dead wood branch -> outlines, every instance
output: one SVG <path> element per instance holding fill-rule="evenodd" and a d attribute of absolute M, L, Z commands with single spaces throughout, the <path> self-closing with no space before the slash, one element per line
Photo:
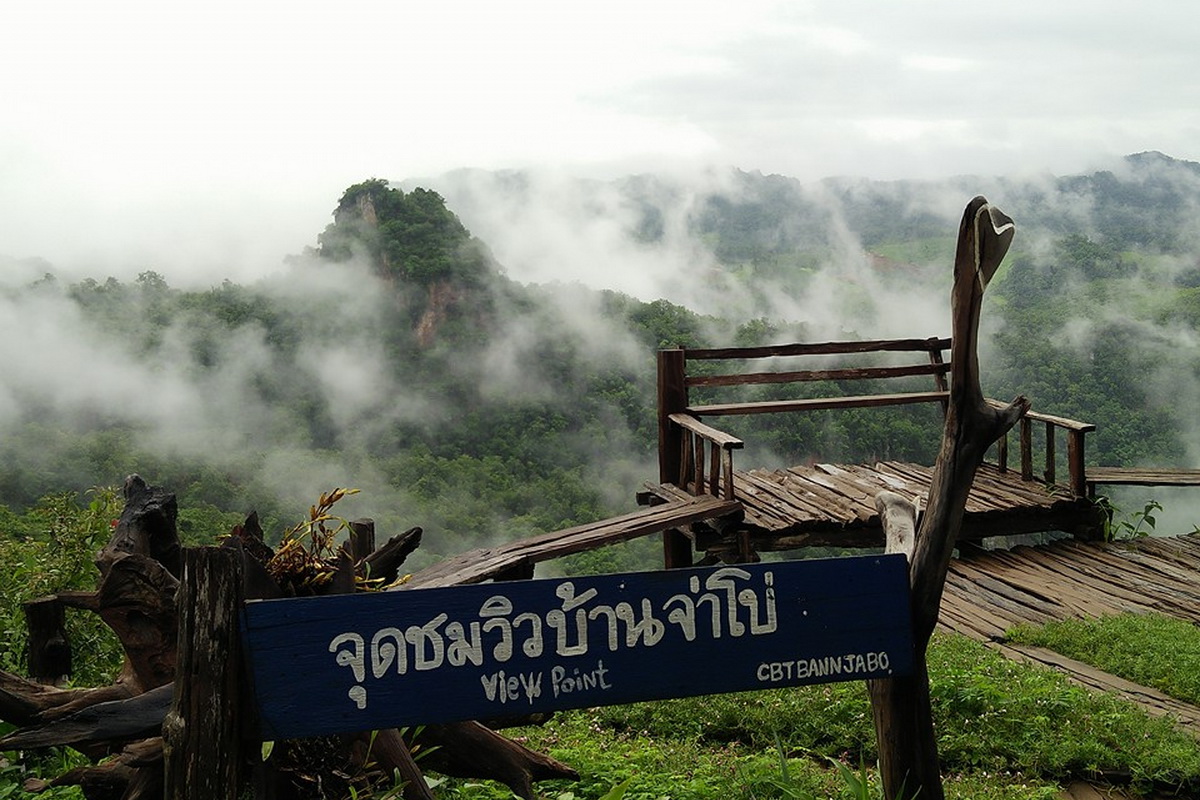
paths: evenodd
<path fill-rule="evenodd" d="M 945 579 L 975 474 L 988 448 L 1028 410 L 1028 401 L 1022 396 L 1006 407 L 997 409 L 986 401 L 980 387 L 977 351 L 978 329 L 983 293 L 1006 253 L 1014 232 L 1012 220 L 978 196 L 967 205 L 960 227 L 955 260 L 952 296 L 952 350 L 949 399 L 942 438 L 923 518 L 915 536 L 909 571 L 914 642 L 914 674 L 909 677 L 869 681 L 885 795 L 890 800 L 903 791 L 909 796 L 918 791 L 925 800 L 944 800 L 930 706 L 926 649 L 936 623 Z"/>

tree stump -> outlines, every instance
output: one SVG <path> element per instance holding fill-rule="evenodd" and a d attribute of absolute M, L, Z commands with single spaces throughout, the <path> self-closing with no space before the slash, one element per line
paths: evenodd
<path fill-rule="evenodd" d="M 29 633 L 27 660 L 27 671 L 32 679 L 52 685 L 60 685 L 72 673 L 72 654 L 65 628 L 65 607 L 58 597 L 52 596 L 26 602 L 23 607 Z"/>

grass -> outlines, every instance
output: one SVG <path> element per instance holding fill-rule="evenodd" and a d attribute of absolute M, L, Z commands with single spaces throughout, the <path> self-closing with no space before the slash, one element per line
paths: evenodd
<path fill-rule="evenodd" d="M 862 800 L 879 797 L 871 713 L 864 684 L 854 682 L 589 709 L 559 714 L 544 726 L 508 730 L 507 735 L 574 766 L 581 774 L 581 781 L 545 781 L 537 788 L 549 800 L 685 800 Z M 1061 785 L 1078 778 L 1124 775 L 1134 787 L 1180 788 L 1182 796 L 1200 796 L 1200 742 L 1123 700 L 1082 690 L 1055 672 L 1012 662 L 964 637 L 938 635 L 929 650 L 932 697 L 947 798 L 951 800 L 1052 800 Z M 30 762 L 30 754 L 0 753 L 0 798 L 21 796 L 19 780 L 31 775 L 51 777 L 66 767 L 64 756 L 53 752 Z M 512 800 L 509 789 L 495 782 L 446 779 L 435 790 L 443 800 Z M 78 798 L 77 790 L 56 790 L 50 798 Z"/>
<path fill-rule="evenodd" d="M 876 763 L 869 701 L 862 683 L 846 683 L 638 704 L 559 714 L 547 726 L 509 731 L 530 747 L 550 753 L 580 770 L 582 781 L 539 784 L 546 797 L 597 800 L 622 781 L 630 781 L 623 797 L 635 800 L 763 800 L 767 798 L 859 798 L 829 759 L 833 758 L 861 776 L 860 767 Z M 1194 795 L 1200 788 L 1200 742 L 1117 698 L 1089 693 L 1051 671 L 1014 663 L 961 636 L 938 636 L 930 649 L 931 689 L 947 796 L 959 800 L 1047 800 L 1068 780 L 1105 775 L 1127 776 L 1134 786 L 1184 787 Z M 490 783 L 450 781 L 439 787 L 439 796 L 456 800 L 510 799 L 506 788 Z M 875 781 L 874 769 L 867 768 L 866 778 Z"/>
<path fill-rule="evenodd" d="M 766 800 L 770 798 L 860 800 L 879 796 L 871 712 L 864 684 L 857 682 L 609 707 L 559 714 L 546 726 L 508 731 L 533 749 L 549 753 L 580 770 L 580 782 L 543 782 L 538 789 L 550 800 Z M 1008 661 L 979 644 L 958 636 L 936 636 L 929 652 L 931 691 L 947 796 L 953 800 L 1049 800 L 1070 779 L 1122 775 L 1136 787 L 1177 787 L 1181 796 L 1200 796 L 1200 742 L 1118 698 L 1088 693 L 1054 672 Z M 90 556 L 106 535 L 116 509 L 112 492 L 99 492 L 82 504 L 66 496 L 52 498 L 29 517 L 29 533 L 0 540 L 6 568 L 0 575 L 0 628 L 7 636 L 0 664 L 19 672 L 23 630 L 19 601 L 48 591 L 93 582 Z M 1014 637 L 1051 648 L 1191 702 L 1200 702 L 1200 630 L 1166 617 L 1127 616 L 1014 631 Z M 41 753 L 0 753 L 0 799 L 25 796 L 20 787 L 26 777 L 52 778 L 79 760 L 70 750 Z M 72 637 L 92 652 L 80 682 L 88 686 L 107 682 L 117 658 L 111 642 L 100 645 L 95 623 Z M 511 800 L 507 787 L 491 782 L 447 780 L 436 789 L 447 800 Z M 58 799 L 81 797 L 77 789 L 64 787 L 42 795 Z"/>
<path fill-rule="evenodd" d="M 1097 619 L 1056 621 L 1041 627 L 1023 626 L 1010 632 L 1008 637 L 1017 642 L 1044 647 L 1140 684 L 1155 688 L 1178 699 L 1200 706 L 1200 647 L 1200 628 L 1186 621 L 1155 614 L 1124 614 Z"/>

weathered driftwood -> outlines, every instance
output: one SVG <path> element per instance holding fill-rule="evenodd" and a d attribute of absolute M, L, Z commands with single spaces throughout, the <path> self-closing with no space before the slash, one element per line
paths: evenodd
<path fill-rule="evenodd" d="M 532 751 L 476 722 L 465 722 L 427 726 L 419 738 L 421 744 L 437 747 L 424 759 L 431 769 L 456 777 L 483 777 L 499 781 L 510 787 L 514 793 L 526 800 L 534 800 L 537 796 L 532 784 L 537 781 L 553 779 L 579 779 L 579 774 L 575 770 L 548 756 Z"/>
<path fill-rule="evenodd" d="M 901 553 L 911 559 L 915 542 L 916 521 L 918 514 L 917 506 L 910 500 L 892 491 L 884 491 L 877 494 L 875 501 L 885 536 L 885 553 Z"/>
<path fill-rule="evenodd" d="M 177 505 L 175 495 L 159 487 L 149 486 L 140 476 L 131 475 L 126 480 L 123 490 L 125 507 L 109 542 L 97 555 L 96 562 L 102 574 L 107 572 L 110 565 L 123 556 L 131 553 L 148 556 L 159 563 L 176 578 L 180 576 L 181 560 L 181 549 L 177 533 Z"/>
<path fill-rule="evenodd" d="M 72 655 L 65 629 L 65 606 L 59 598 L 53 596 L 29 601 L 23 604 L 29 635 L 28 643 L 27 670 L 31 678 L 48 684 L 58 684 L 72 673 Z"/>
<path fill-rule="evenodd" d="M 243 740 L 241 710 L 245 678 L 241 666 L 240 639 L 237 628 L 242 599 L 241 559 L 236 549 L 211 547 L 185 550 L 183 561 L 183 578 L 179 594 L 179 629 L 178 670 L 171 709 L 161 727 L 164 743 L 165 797 L 169 800 L 238 800 L 242 786 Z"/>
<path fill-rule="evenodd" d="M 132 475 L 125 484 L 126 507 L 110 541 L 96 557 L 102 575 L 96 592 L 65 592 L 52 599 L 55 604 L 96 612 L 115 633 L 125 652 L 124 664 L 113 685 L 92 689 L 62 689 L 0 671 L 0 717 L 20 727 L 3 740 L 5 747 L 71 745 L 95 758 L 119 751 L 100 764 L 71 770 L 50 781 L 30 780 L 26 788 L 35 792 L 62 785 L 79 785 L 89 800 L 136 800 L 140 798 L 236 796 L 237 787 L 250 786 L 257 798 L 305 798 L 314 748 L 321 749 L 328 775 L 360 783 L 389 778 L 396 768 L 404 779 L 406 800 L 432 799 L 408 741 L 396 730 L 308 741 L 280 744 L 269 764 L 259 763 L 257 745 L 238 750 L 245 727 L 236 721 L 244 675 L 228 666 L 237 663 L 236 598 L 275 598 L 290 595 L 295 588 L 282 586 L 266 567 L 274 555 L 253 512 L 219 547 L 184 552 L 175 532 L 176 505 L 173 495 Z M 427 763 L 457 776 L 493 778 L 505 782 L 522 797 L 534 798 L 532 783 L 543 778 L 578 778 L 568 766 L 525 748 L 474 722 L 427 726 L 412 746 L 436 751 Z M 324 565 L 333 575 L 318 588 L 319 593 L 352 592 L 366 582 L 394 582 L 406 557 L 420 544 L 421 528 L 414 528 L 373 548 L 373 522 L 358 520 L 350 543 Z"/>
<path fill-rule="evenodd" d="M 159 734 L 174 691 L 172 683 L 129 698 L 97 703 L 33 727 L 23 728 L 0 739 L 0 749 L 6 750 L 27 748 L 141 740 Z"/>
<path fill-rule="evenodd" d="M 945 579 L 974 476 L 989 446 L 1016 424 L 1030 406 L 1023 396 L 1000 409 L 987 402 L 980 387 L 977 353 L 978 327 L 983 292 L 1006 254 L 1014 232 L 1012 220 L 978 196 L 968 203 L 960 226 L 954 268 L 950 394 L 941 443 L 925 512 L 915 535 L 909 570 L 916 669 L 911 677 L 869 681 L 885 796 L 891 800 L 903 791 L 907 797 L 917 793 L 927 800 L 944 800 L 930 706 L 926 648 L 936 624 Z"/>
<path fill-rule="evenodd" d="M 372 580 L 378 580 L 384 585 L 394 582 L 399 576 L 399 570 L 409 555 L 420 545 L 423 530 L 419 527 L 414 527 L 403 533 L 393 537 L 382 546 L 365 557 L 360 559 L 360 563 L 365 564 L 365 575 Z"/>

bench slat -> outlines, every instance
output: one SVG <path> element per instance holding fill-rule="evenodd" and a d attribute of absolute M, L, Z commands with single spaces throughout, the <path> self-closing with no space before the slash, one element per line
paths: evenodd
<path fill-rule="evenodd" d="M 804 355 L 844 354 L 870 352 L 923 352 L 947 350 L 950 346 L 950 338 L 934 338 L 924 339 L 903 339 L 784 344 L 758 347 L 730 348 L 688 348 L 684 350 L 685 359 L 741 359 Z"/>
<path fill-rule="evenodd" d="M 928 402 L 942 402 L 948 400 L 949 392 L 927 392 L 814 398 L 802 399 L 688 406 L 686 412 L 695 416 L 716 415 L 741 415 L 795 411 L 884 406 Z"/>
<path fill-rule="evenodd" d="M 881 379 L 922 375 L 943 375 L 949 373 L 950 363 L 938 364 L 928 364 L 906 366 L 775 372 L 690 376 L 685 377 L 685 385 L 689 387 L 700 386 L 725 386 L 803 382 Z"/>

